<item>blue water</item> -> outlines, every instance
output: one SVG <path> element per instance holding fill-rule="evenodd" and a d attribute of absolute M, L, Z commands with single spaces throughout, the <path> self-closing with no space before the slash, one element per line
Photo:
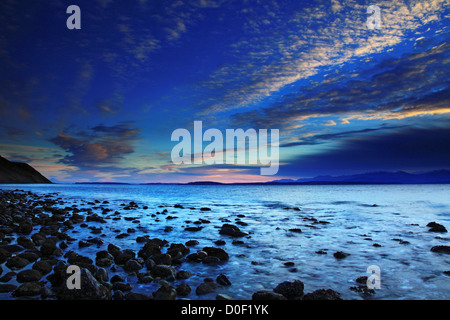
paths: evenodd
<path fill-rule="evenodd" d="M 450 277 L 442 273 L 450 270 L 450 256 L 431 252 L 430 247 L 437 245 L 450 245 L 449 233 L 430 233 L 426 224 L 434 220 L 450 230 L 450 185 L 368 185 L 346 186 L 302 186 L 174 185 L 0 185 L 0 189 L 8 190 L 21 189 L 39 194 L 56 193 L 64 202 L 61 206 L 89 207 L 86 202 L 95 200 L 110 201 L 105 206 L 120 213 L 121 220 L 115 221 L 107 215 L 108 224 L 97 224 L 103 228 L 101 237 L 106 243 L 98 249 L 94 246 L 78 249 L 76 242 L 70 248 L 84 255 L 95 255 L 96 251 L 104 249 L 110 241 L 124 248 L 139 250 L 143 245 L 135 242 L 136 236 L 147 235 L 164 239 L 170 242 L 183 243 L 194 238 L 201 243 L 190 252 L 214 245 L 213 241 L 221 239 L 227 241 L 223 247 L 231 257 L 227 263 L 215 266 L 184 262 L 180 268 L 195 273 L 186 281 L 194 290 L 187 298 L 196 299 L 195 288 L 206 277 L 214 278 L 221 273 L 226 274 L 233 284 L 201 299 L 213 299 L 218 292 L 225 293 L 236 299 L 250 299 L 254 292 L 263 289 L 272 289 L 282 281 L 300 279 L 305 285 L 305 293 L 322 288 L 330 288 L 341 293 L 343 299 L 450 299 Z M 371 297 L 350 290 L 357 277 L 370 275 L 365 272 L 370 265 L 378 265 L 381 271 L 381 288 Z M 250 238 L 240 238 L 245 244 L 235 245 L 230 238 L 219 234 L 219 227 L 224 223 L 246 222 L 248 226 L 238 226 L 249 234 Z M 134 285 L 133 291 L 150 293 L 159 286 L 155 283 L 139 285 L 133 275 L 126 280 Z M 71 236 L 79 240 L 95 237 L 88 228 L 77 228 Z M 202 224 L 203 230 L 194 233 L 183 230 L 199 218 L 212 222 Z M 123 210 L 121 204 L 135 201 L 140 207 L 134 210 Z M 117 232 L 125 232 L 130 227 L 137 231 L 122 239 L 116 239 Z M 338 260 L 332 256 L 337 250 L 351 254 L 344 259 Z M 139 223 L 124 220 L 126 216 L 138 217 Z M 293 262 L 295 270 L 285 266 L 284 262 Z M 290 228 L 301 228 L 301 233 L 290 232 Z M 211 211 L 199 211 L 200 207 L 210 207 Z M 171 232 L 164 232 L 166 226 L 174 227 Z M 168 209 L 167 214 L 150 215 Z M 174 204 L 181 204 L 184 209 L 173 208 Z M 329 223 L 314 223 L 313 219 Z M 321 249 L 328 254 L 316 254 Z M 393 238 L 409 242 L 403 244 Z M 168 220 L 168 215 L 178 217 Z M 297 206 L 301 211 L 292 210 Z"/>

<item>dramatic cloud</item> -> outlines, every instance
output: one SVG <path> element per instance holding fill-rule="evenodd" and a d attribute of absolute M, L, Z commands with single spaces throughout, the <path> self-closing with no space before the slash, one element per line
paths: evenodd
<path fill-rule="evenodd" d="M 87 132 L 82 132 L 74 136 L 61 132 L 57 136 L 49 140 L 64 150 L 69 154 L 61 162 L 81 167 L 99 167 L 117 164 L 126 156 L 134 152 L 134 148 L 133 144 L 138 138 L 139 129 L 131 128 L 129 124 L 120 124 L 115 126 L 106 126 L 100 125 L 92 128 Z"/>

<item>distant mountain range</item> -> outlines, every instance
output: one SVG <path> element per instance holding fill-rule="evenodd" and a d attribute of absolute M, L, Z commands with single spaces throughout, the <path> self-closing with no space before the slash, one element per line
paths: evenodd
<path fill-rule="evenodd" d="M 289 179 L 284 179 L 267 182 L 267 184 L 450 184 L 450 170 L 438 170 L 424 173 L 409 173 L 401 171 L 393 172 L 373 172 L 353 175 L 333 176 L 318 176 L 313 178 L 299 179 L 295 180 Z"/>
<path fill-rule="evenodd" d="M 0 183 L 53 183 L 45 177 L 32 167 L 25 163 L 16 162 L 12 162 L 0 156 Z"/>

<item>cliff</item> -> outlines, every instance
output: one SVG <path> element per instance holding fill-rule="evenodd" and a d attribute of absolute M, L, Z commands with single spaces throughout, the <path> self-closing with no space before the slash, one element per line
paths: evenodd
<path fill-rule="evenodd" d="M 0 156 L 0 183 L 53 183 L 45 177 L 32 167 L 26 163 L 12 162 Z"/>

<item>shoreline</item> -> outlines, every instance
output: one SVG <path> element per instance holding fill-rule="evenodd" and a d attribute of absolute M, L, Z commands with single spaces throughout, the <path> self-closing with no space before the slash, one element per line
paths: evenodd
<path fill-rule="evenodd" d="M 202 230 L 201 226 L 186 227 L 184 230 L 192 232 L 192 239 L 184 243 L 170 243 L 158 235 L 137 236 L 135 242 L 142 245 L 139 250 L 117 246 L 110 242 L 102 232 L 102 227 L 119 219 L 120 213 L 112 211 L 108 206 L 108 201 L 85 202 L 93 208 L 63 207 L 65 203 L 56 193 L 39 196 L 29 191 L 18 190 L 10 191 L 0 190 L 0 233 L 1 237 L 0 252 L 0 295 L 9 295 L 8 299 L 89 300 L 169 300 L 190 298 L 201 300 L 214 294 L 216 300 L 233 300 L 233 298 L 220 290 L 233 285 L 227 276 L 220 272 L 220 266 L 227 263 L 230 258 L 229 254 L 221 247 L 222 243 L 219 239 L 214 246 L 198 247 L 199 242 L 195 239 L 195 232 Z M 341 300 L 339 293 L 329 289 L 306 293 L 302 282 L 298 280 L 281 282 L 274 290 L 259 290 L 247 299 L 260 300 L 312 299 Z M 202 283 L 193 288 L 186 281 L 195 275 L 190 271 L 192 264 L 203 264 L 217 268 L 216 273 L 204 278 Z M 241 237 L 252 237 L 234 224 L 224 223 L 219 232 L 225 238 L 239 245 Z M 81 285 L 79 290 L 71 290 L 67 288 L 67 282 L 72 273 L 67 273 L 67 268 L 72 265 L 80 267 Z M 99 235 L 88 239 L 74 239 L 80 228 L 90 229 L 92 234 Z M 134 277 L 140 285 L 148 285 L 147 289 L 134 291 L 133 286 L 125 279 Z M 129 228 L 116 235 L 116 239 L 127 238 L 136 231 Z M 139 207 L 137 203 L 131 202 L 123 205 L 123 210 L 131 210 Z M 167 214 L 167 208 L 151 215 Z M 205 219 L 200 219 L 197 225 L 210 222 Z M 209 207 L 201 207 L 200 211 L 211 211 Z M 174 208 L 185 209 L 182 205 L 176 204 Z M 125 217 L 128 221 L 139 220 Z M 114 276 L 108 276 L 112 272 Z M 165 218 L 171 219 L 170 215 Z"/>

